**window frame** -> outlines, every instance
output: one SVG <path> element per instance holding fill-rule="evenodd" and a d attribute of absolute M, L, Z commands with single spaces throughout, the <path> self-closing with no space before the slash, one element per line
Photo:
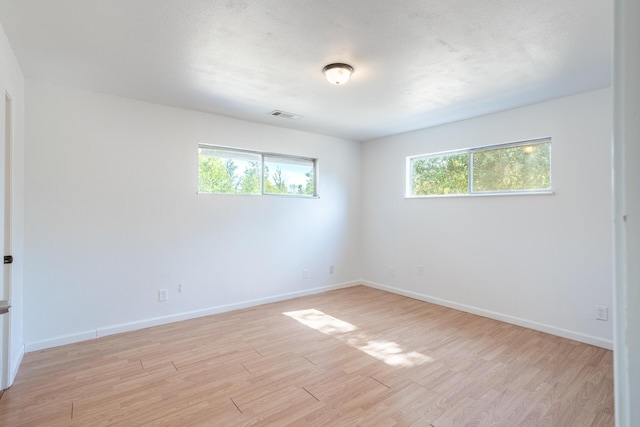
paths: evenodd
<path fill-rule="evenodd" d="M 552 137 L 542 137 L 533 139 L 504 143 L 474 147 L 470 148 L 407 156 L 406 163 L 405 198 L 425 198 L 470 197 L 497 196 L 528 195 L 547 195 L 554 194 L 553 188 L 552 141 Z M 517 147 L 536 145 L 540 145 L 549 143 L 549 189 L 521 190 L 483 191 L 473 191 L 473 158 L 474 154 L 484 152 Z M 468 162 L 467 193 L 445 194 L 416 195 L 412 194 L 413 190 L 412 161 L 416 159 L 435 157 L 442 157 L 460 154 L 467 154 Z"/>
<path fill-rule="evenodd" d="M 199 195 L 214 195 L 218 196 L 222 195 L 241 196 L 271 196 L 307 198 L 319 198 L 319 160 L 316 158 L 286 154 L 253 150 L 241 148 L 203 143 L 198 143 L 198 157 L 200 154 L 200 149 L 208 149 L 225 151 L 251 154 L 260 156 L 260 176 L 261 178 L 260 193 L 253 194 L 249 193 L 217 193 L 200 191 L 199 172 L 199 167 L 198 165 L 197 189 L 196 193 Z M 265 193 L 265 179 L 264 175 L 265 157 L 269 157 L 273 159 L 285 159 L 308 162 L 311 162 L 313 166 L 313 195 L 301 194 L 273 193 Z"/>

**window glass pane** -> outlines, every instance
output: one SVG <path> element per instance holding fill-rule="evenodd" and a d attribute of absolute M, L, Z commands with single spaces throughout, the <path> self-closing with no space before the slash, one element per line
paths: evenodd
<path fill-rule="evenodd" d="M 313 196 L 317 193 L 315 192 L 314 171 L 314 161 L 312 160 L 264 155 L 264 194 L 279 194 L 294 195 Z"/>
<path fill-rule="evenodd" d="M 472 192 L 491 192 L 512 191 L 545 190 L 550 189 L 550 142 L 527 145 L 522 145 L 498 149 L 487 150 L 473 153 L 473 167 Z"/>
<path fill-rule="evenodd" d="M 468 193 L 468 153 L 458 153 L 454 154 L 422 157 L 411 159 L 410 163 L 411 173 L 411 194 L 416 196 L 421 195 L 433 195 L 464 194 Z"/>
<path fill-rule="evenodd" d="M 202 193 L 251 194 L 261 194 L 261 175 L 262 163 L 260 154 L 239 151 L 199 147 L 199 182 L 198 191 Z"/>

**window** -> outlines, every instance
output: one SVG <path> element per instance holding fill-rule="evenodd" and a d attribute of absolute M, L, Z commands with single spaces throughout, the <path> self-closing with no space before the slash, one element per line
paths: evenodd
<path fill-rule="evenodd" d="M 210 147 L 199 146 L 199 186 L 198 191 L 202 193 L 235 194 L 261 194 L 262 183 L 261 178 L 262 163 L 261 154 Z"/>
<path fill-rule="evenodd" d="M 316 180 L 317 159 L 315 159 L 229 148 L 199 144 L 199 171 L 198 192 L 218 194 L 287 195 L 313 197 L 317 195 Z"/>
<path fill-rule="evenodd" d="M 311 196 L 315 196 L 314 181 L 315 161 L 310 159 L 277 156 L 275 155 L 264 155 L 264 194 L 281 194 Z"/>
<path fill-rule="evenodd" d="M 548 193 L 551 191 L 550 153 L 552 141 L 548 138 L 451 152 L 408 157 L 407 197 L 454 195 Z"/>

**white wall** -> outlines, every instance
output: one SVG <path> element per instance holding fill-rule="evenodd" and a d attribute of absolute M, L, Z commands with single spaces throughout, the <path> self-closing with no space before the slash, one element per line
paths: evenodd
<path fill-rule="evenodd" d="M 12 306 L 11 311 L 9 354 L 9 385 L 13 382 L 24 353 L 23 324 L 23 293 L 24 227 L 23 223 L 24 213 L 24 77 L 2 27 L 0 25 L 0 91 L 1 101 L 0 137 L 4 138 L 5 132 L 5 104 L 4 97 L 7 92 L 12 100 L 13 119 L 12 156 L 12 250 L 15 262 L 11 266 L 12 278 L 10 296 Z M 4 193 L 4 151 L 0 149 L 0 162 L 3 171 L 0 175 L 0 194 Z M 0 212 L 4 212 L 4 195 L 0 195 Z M 2 235 L 3 231 L 0 226 L 0 242 L 4 241 Z"/>
<path fill-rule="evenodd" d="M 594 304 L 612 307 L 611 192 L 610 161 L 611 91 L 606 89 L 474 119 L 363 143 L 350 141 L 267 126 L 27 80 L 26 214 L 25 337 L 28 351 L 130 329 L 221 311 L 353 283 L 362 277 L 371 285 L 606 347 L 612 347 L 612 322 L 595 321 Z M 553 196 L 404 199 L 405 156 L 547 136 L 553 137 Z M 198 142 L 204 142 L 320 158 L 321 199 L 196 195 Z M 157 303 L 157 289 L 169 288 L 170 302 Z M 302 280 L 302 269 L 310 270 L 310 280 Z M 334 276 L 327 273 L 330 264 L 337 266 Z M 424 266 L 425 276 L 418 276 L 416 267 Z M 395 267 L 395 276 L 390 278 L 388 267 Z"/>
<path fill-rule="evenodd" d="M 610 89 L 596 91 L 450 124 L 363 143 L 363 277 L 370 285 L 610 348 L 612 344 L 612 322 L 595 321 L 594 304 L 612 307 L 611 149 L 612 104 Z M 406 156 L 530 139 L 552 137 L 552 175 L 554 195 L 404 199 Z M 424 277 L 417 274 L 417 266 L 424 266 Z M 389 267 L 395 267 L 395 276 L 389 274 Z"/>
<path fill-rule="evenodd" d="M 359 279 L 359 216 L 360 143 L 263 125 L 27 80 L 25 256 L 29 267 L 25 273 L 25 339 L 28 351 L 116 332 L 328 289 L 332 285 L 346 284 Z M 199 142 L 319 158 L 320 199 L 257 196 L 197 195 L 197 155 Z M 157 303 L 157 290 L 163 288 L 169 289 L 169 302 Z M 309 279 L 303 281 L 302 270 L 309 269 Z M 329 265 L 335 265 L 335 274 L 329 275 Z"/>
<path fill-rule="evenodd" d="M 640 83 L 637 78 L 640 73 L 640 6 L 636 0 L 617 0 L 615 13 L 614 100 L 615 123 L 614 130 L 615 229 L 616 303 L 615 347 L 614 351 L 615 363 L 616 426 L 625 427 L 640 426 L 640 347 L 640 264 L 640 171 L 638 167 L 640 163 Z"/>

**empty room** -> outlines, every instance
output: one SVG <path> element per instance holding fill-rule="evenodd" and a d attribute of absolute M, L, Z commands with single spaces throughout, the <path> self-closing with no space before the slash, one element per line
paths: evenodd
<path fill-rule="evenodd" d="M 396 1 L 242 0 L 0 0 L 0 85 L 4 95 L 0 152 L 4 255 L 0 302 L 0 426 L 246 426 L 638 426 L 640 422 L 640 298 L 638 260 L 640 97 L 640 10 L 635 0 Z"/>

